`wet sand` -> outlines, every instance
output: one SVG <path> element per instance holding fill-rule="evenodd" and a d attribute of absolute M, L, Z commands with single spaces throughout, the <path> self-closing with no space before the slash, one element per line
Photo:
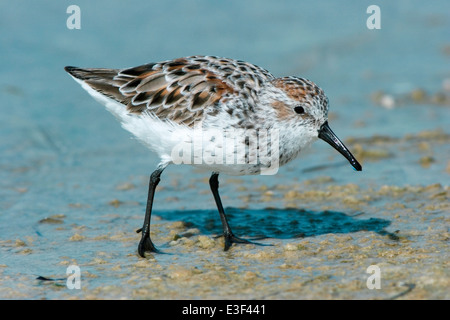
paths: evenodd
<path fill-rule="evenodd" d="M 0 32 L 2 52 L 0 82 L 0 155 L 0 299 L 450 299 L 449 243 L 450 105 L 449 41 L 449 1 L 381 2 L 382 30 L 367 30 L 367 4 L 350 1 L 311 2 L 307 5 L 291 0 L 281 6 L 275 1 L 230 1 L 227 6 L 202 0 L 175 6 L 169 2 L 141 2 L 138 7 L 119 2 L 78 0 L 82 19 L 80 31 L 66 28 L 66 5 L 55 1 L 0 2 L 0 20 L 6 32 Z M 113 117 L 79 87 L 62 69 L 66 66 L 122 68 L 195 54 L 209 54 L 245 60 L 267 69 L 276 76 L 294 75 L 311 79 L 323 88 L 330 100 L 329 125 L 363 165 L 363 172 L 354 172 L 345 159 L 327 144 L 319 141 L 278 172 L 277 176 L 219 177 L 221 196 L 235 235 L 246 238 L 261 238 L 258 245 L 235 245 L 224 253 L 220 220 L 208 184 L 209 172 L 203 173 L 187 167 L 171 166 L 163 173 L 155 198 L 151 232 L 155 245 L 167 254 L 150 254 L 143 260 L 136 251 L 140 235 L 135 232 L 143 222 L 149 175 L 159 160 L 124 131 Z M 66 287 L 67 268 L 74 265 L 81 269 L 81 290 Z M 379 266 L 381 289 L 367 289 L 368 266 Z"/>
<path fill-rule="evenodd" d="M 142 203 L 125 201 L 128 194 L 137 188 L 144 188 L 145 177 L 118 184 L 115 189 L 124 196 L 104 203 L 103 212 L 85 224 L 76 222 L 78 210 L 90 210 L 88 204 L 68 204 L 72 217 L 62 214 L 49 216 L 34 222 L 35 233 L 25 237 L 0 241 L 0 245 L 11 263 L 1 263 L 0 298 L 117 299 L 448 299 L 450 282 L 449 265 L 449 187 L 437 183 L 424 186 L 404 186 L 383 185 L 376 187 L 334 183 L 333 177 L 316 174 L 315 178 L 295 183 L 256 185 L 237 178 L 224 179 L 224 183 L 240 197 L 241 207 L 227 207 L 231 225 L 237 235 L 251 238 L 268 237 L 255 241 L 263 245 L 235 245 L 227 252 L 223 252 L 223 238 L 217 237 L 221 228 L 218 214 L 213 206 L 203 210 L 182 210 L 156 211 L 152 221 L 152 237 L 157 246 L 167 254 L 150 254 L 144 259 L 137 256 L 136 248 L 140 236 L 134 232 L 142 222 Z M 368 150 L 375 145 L 389 154 L 397 154 L 426 143 L 436 150 L 450 141 L 448 135 L 441 133 L 422 133 L 397 139 L 375 137 L 365 140 L 349 139 L 349 145 L 360 143 L 363 150 Z M 26 261 L 41 261 L 34 268 L 41 271 L 46 259 L 52 262 L 51 271 L 44 274 L 25 274 L 14 272 L 16 265 Z M 81 269 L 81 290 L 66 289 L 66 267 L 77 264 Z M 372 265 L 377 265 L 381 272 L 381 289 L 368 289 L 366 282 L 370 274 L 365 271 Z M 366 151 L 361 151 L 362 160 L 367 165 L 383 158 Z M 204 185 L 203 189 L 195 188 L 200 198 L 209 196 L 205 178 L 190 183 Z M 184 186 L 172 186 L 174 193 L 185 191 Z M 37 280 L 38 275 L 49 279 L 64 279 L 52 281 Z M 166 201 L 183 201 L 169 196 Z M 449 175 L 448 164 L 442 173 Z M 164 188 L 160 188 L 159 195 L 164 196 Z M 417 162 L 417 171 L 424 166 Z M 231 201 L 224 192 L 224 201 Z"/>

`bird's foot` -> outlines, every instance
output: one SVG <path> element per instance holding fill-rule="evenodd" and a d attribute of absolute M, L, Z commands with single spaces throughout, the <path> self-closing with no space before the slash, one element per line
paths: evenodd
<path fill-rule="evenodd" d="M 141 234 L 143 235 L 142 236 L 138 246 L 138 253 L 141 257 L 145 258 L 145 252 L 161 253 L 165 253 L 156 248 L 151 240 L 149 232 L 145 232 Z M 138 229 L 136 232 L 138 233 L 142 231 L 142 229 Z"/>
<path fill-rule="evenodd" d="M 224 233 L 224 235 L 223 235 L 225 240 L 224 251 L 228 251 L 230 247 L 231 247 L 233 243 L 240 244 L 252 244 L 262 246 L 271 246 L 271 244 L 265 244 L 251 241 L 246 239 L 240 238 L 236 236 L 232 233 Z M 259 238 L 254 238 L 257 239 L 263 239 L 266 237 L 257 237 Z"/>

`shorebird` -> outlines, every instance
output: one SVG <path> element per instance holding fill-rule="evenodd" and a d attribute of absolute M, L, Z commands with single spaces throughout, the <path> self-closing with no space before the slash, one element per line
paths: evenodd
<path fill-rule="evenodd" d="M 292 76 L 277 78 L 264 69 L 243 61 L 211 56 L 192 56 L 155 63 L 150 63 L 131 68 L 119 69 L 65 67 L 66 71 L 90 94 L 101 103 L 121 122 L 122 127 L 130 132 L 161 158 L 159 164 L 150 176 L 147 203 L 143 227 L 136 232 L 141 232 L 141 239 L 138 246 L 138 254 L 144 258 L 146 252 L 160 252 L 154 245 L 150 237 L 150 223 L 155 190 L 164 169 L 170 164 L 186 163 L 211 171 L 209 182 L 221 219 L 225 241 L 224 250 L 228 250 L 233 243 L 254 243 L 235 236 L 230 227 L 219 194 L 219 173 L 234 175 L 273 174 L 281 166 L 297 157 L 302 150 L 319 138 L 327 142 L 344 156 L 357 171 L 361 171 L 362 167 L 351 153 L 328 126 L 328 99 L 321 88 L 311 81 L 303 78 Z"/>

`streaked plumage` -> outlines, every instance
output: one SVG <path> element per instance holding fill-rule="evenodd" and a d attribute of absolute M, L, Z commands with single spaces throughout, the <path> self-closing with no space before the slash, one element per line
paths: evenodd
<path fill-rule="evenodd" d="M 129 69 L 83 69 L 67 67 L 67 71 L 75 77 L 83 80 L 94 89 L 126 106 L 129 113 L 140 114 L 145 111 L 149 111 L 155 114 L 159 119 L 167 119 L 179 124 L 191 126 L 195 120 L 207 112 L 213 115 L 217 104 L 237 97 L 244 99 L 255 99 L 263 84 L 274 79 L 270 73 L 263 69 L 245 62 L 228 59 L 212 57 L 195 56 L 156 63 L 151 63 Z"/>

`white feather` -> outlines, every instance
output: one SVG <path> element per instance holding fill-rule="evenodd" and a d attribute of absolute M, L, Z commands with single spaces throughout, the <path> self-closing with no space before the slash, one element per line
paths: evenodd
<path fill-rule="evenodd" d="M 161 163 L 168 164 L 172 162 L 172 151 L 176 145 L 190 137 L 193 130 L 183 125 L 179 125 L 170 121 L 162 121 L 156 117 L 148 113 L 144 113 L 137 115 L 127 112 L 126 106 L 100 93 L 92 88 L 85 82 L 77 78 L 73 77 L 93 98 L 105 106 L 107 110 L 111 112 L 120 122 L 123 128 L 131 133 L 150 149 L 159 155 L 161 159 Z"/>

